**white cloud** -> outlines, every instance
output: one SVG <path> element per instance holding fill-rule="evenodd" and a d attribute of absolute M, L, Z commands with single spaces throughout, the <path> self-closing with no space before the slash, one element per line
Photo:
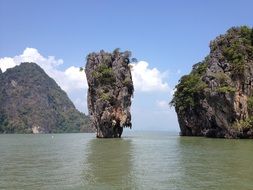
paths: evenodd
<path fill-rule="evenodd" d="M 86 78 L 85 72 L 80 72 L 80 68 L 79 68 L 72 66 L 70 67 L 69 68 L 65 70 L 65 75 L 69 77 L 68 78 L 72 81 L 75 82 L 76 88 L 80 89 L 86 87 L 84 88 L 88 88 L 88 86 Z"/>
<path fill-rule="evenodd" d="M 163 100 L 158 100 L 156 103 L 158 107 L 162 109 L 167 109 L 165 110 L 169 109 L 169 105 L 167 101 Z"/>
<path fill-rule="evenodd" d="M 134 86 L 136 90 L 145 91 L 143 92 L 154 91 L 165 91 L 169 90 L 169 87 L 167 83 L 163 81 L 164 77 L 165 77 L 165 73 L 161 73 L 157 68 L 152 68 L 152 69 L 147 66 L 149 66 L 147 62 L 143 61 L 139 61 L 138 63 L 132 63 L 133 68 L 132 69 L 132 74 Z"/>
<path fill-rule="evenodd" d="M 57 59 L 53 56 L 51 56 L 45 57 L 40 54 L 37 49 L 33 48 L 26 48 L 22 54 L 14 57 L 13 58 L 9 57 L 0 58 L 0 67 L 4 73 L 7 69 L 8 69 L 20 64 L 22 62 L 32 62 L 36 63 L 45 70 L 46 73 L 51 77 L 60 85 L 62 89 L 68 92 L 70 92 L 81 89 L 85 89 L 87 88 L 87 84 L 86 77 L 84 72 L 79 72 L 79 68 L 72 66 L 68 68 L 64 71 L 62 71 L 57 67 L 62 64 L 63 64 L 63 60 L 61 59 Z"/>
<path fill-rule="evenodd" d="M 2 58 L 0 60 L 0 69 L 3 71 L 1 72 L 5 72 L 8 68 L 11 68 L 17 65 L 12 58 L 6 57 Z"/>
<path fill-rule="evenodd" d="M 64 70 L 59 68 L 63 63 L 63 59 L 57 59 L 53 56 L 46 57 L 40 54 L 37 49 L 31 48 L 26 48 L 22 54 L 12 57 L 8 57 L 0 58 L 0 67 L 4 73 L 8 69 L 20 64 L 22 62 L 34 62 L 44 69 L 47 74 L 54 79 L 61 88 L 66 91 L 69 96 L 78 109 L 87 113 L 87 104 L 86 100 L 87 94 L 87 87 L 88 89 L 85 73 L 83 72 L 79 72 L 79 67 L 71 66 Z M 164 100 L 168 96 L 170 96 L 173 92 L 169 87 L 168 83 L 165 83 L 166 73 L 160 71 L 156 68 L 150 68 L 147 62 L 142 61 L 133 64 L 132 74 L 135 90 L 135 99 L 139 97 L 141 101 L 137 101 L 139 104 L 142 101 L 151 102 L 150 97 L 152 100 L 153 94 L 164 95 Z M 176 118 L 175 113 L 170 110 L 167 102 L 163 100 L 160 100 L 154 103 L 161 109 L 157 110 L 156 118 L 158 119 L 154 120 L 152 116 L 156 113 L 151 109 L 147 109 L 140 104 L 137 107 L 133 105 L 132 109 L 133 113 L 133 124 L 138 128 L 143 126 L 143 120 L 147 120 L 145 127 L 141 129 L 153 129 L 154 126 L 159 126 L 159 129 L 167 129 L 167 123 L 176 123 Z M 143 99 L 143 92 L 155 92 L 149 95 Z M 177 126 L 176 124 L 171 125 L 173 126 Z M 150 127 L 146 128 L 148 124 Z M 152 107 L 153 105 L 149 106 Z"/>
<path fill-rule="evenodd" d="M 18 55 L 12 58 L 8 57 L 0 58 L 0 67 L 4 73 L 8 69 L 20 64 L 22 62 L 35 62 L 44 69 L 47 74 L 51 77 L 60 85 L 62 89 L 68 92 L 81 89 L 87 89 L 88 87 L 85 74 L 84 72 L 80 72 L 78 67 L 71 66 L 64 71 L 60 70 L 58 66 L 63 64 L 63 59 L 57 59 L 53 56 L 45 57 L 39 53 L 37 49 L 33 48 L 26 48 L 21 55 Z M 167 83 L 163 81 L 164 77 L 165 77 L 165 73 L 160 72 L 157 68 L 149 68 L 148 63 L 144 61 L 140 61 L 140 62 L 132 64 L 133 68 L 132 67 L 132 72 L 133 82 L 136 90 L 145 92 L 154 91 L 166 91 L 170 88 Z"/>

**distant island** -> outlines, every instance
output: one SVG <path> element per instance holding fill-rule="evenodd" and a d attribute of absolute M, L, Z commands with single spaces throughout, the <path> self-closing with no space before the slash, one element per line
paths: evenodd
<path fill-rule="evenodd" d="M 97 133 L 97 137 L 102 138 L 117 138 L 121 137 L 124 127 L 132 127 L 131 118 L 130 108 L 131 104 L 131 99 L 133 95 L 134 89 L 131 73 L 131 65 L 129 65 L 130 61 L 131 53 L 130 51 L 120 52 L 119 49 L 115 49 L 111 54 L 102 50 L 98 53 L 90 53 L 87 57 L 87 62 L 85 67 L 85 71 L 88 83 L 88 97 L 87 97 L 89 113 L 91 118 L 91 124 L 93 128 L 96 128 Z"/>
<path fill-rule="evenodd" d="M 246 26 L 240 27 L 233 27 L 224 35 L 219 36 L 210 43 L 210 54 L 201 62 L 194 65 L 191 73 L 182 77 L 177 85 L 171 105 L 175 106 L 181 131 L 181 135 L 188 136 L 200 136 L 228 138 L 253 138 L 253 29 Z"/>
<path fill-rule="evenodd" d="M 0 133 L 63 133 L 70 132 L 94 132 L 94 129 L 90 127 L 89 123 L 90 123 L 88 116 L 78 111 L 65 92 L 59 87 L 55 81 L 51 78 L 35 63 L 21 63 L 20 65 L 9 69 L 3 73 L 0 70 Z"/>

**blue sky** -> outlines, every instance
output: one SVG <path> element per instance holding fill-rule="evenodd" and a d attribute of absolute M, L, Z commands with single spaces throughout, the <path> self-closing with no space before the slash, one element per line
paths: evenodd
<path fill-rule="evenodd" d="M 86 84 L 78 89 L 82 81 L 76 78 L 81 75 L 76 73 L 76 68 L 84 65 L 86 56 L 89 52 L 102 50 L 111 51 L 118 47 L 124 50 L 131 50 L 134 57 L 143 62 L 136 75 L 150 78 L 137 85 L 132 107 L 134 128 L 138 130 L 161 130 L 178 131 L 176 113 L 165 104 L 170 100 L 172 91 L 179 78 L 190 71 L 192 65 L 202 60 L 209 52 L 209 42 L 217 36 L 224 33 L 228 29 L 233 26 L 247 25 L 253 27 L 253 0 L 207 0 L 203 1 L 199 0 L 186 1 L 180 0 L 176 1 L 164 0 L 136 1 L 104 0 L 43 0 L 39 1 L 29 0 L 0 0 L 0 57 L 3 67 L 11 63 L 10 57 L 16 64 L 24 55 L 37 57 L 31 60 L 40 60 L 43 64 L 52 64 L 46 68 L 51 77 L 58 79 L 66 75 L 65 84 L 58 84 L 66 88 L 76 85 L 76 89 L 66 91 L 80 110 L 87 112 L 86 103 Z M 157 79 L 157 88 L 148 84 Z M 144 90 L 140 87 L 147 85 L 148 90 Z"/>

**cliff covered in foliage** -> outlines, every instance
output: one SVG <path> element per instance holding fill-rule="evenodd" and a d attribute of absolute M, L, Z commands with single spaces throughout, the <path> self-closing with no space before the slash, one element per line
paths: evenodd
<path fill-rule="evenodd" d="M 131 54 L 129 51 L 121 52 L 117 49 L 112 53 L 107 53 L 102 50 L 98 53 L 92 53 L 87 56 L 87 61 L 85 71 L 89 87 L 88 92 L 88 97 L 87 97 L 89 113 L 91 117 L 92 122 L 92 126 L 97 129 L 97 137 L 104 138 L 114 138 L 120 137 L 123 131 L 123 127 L 131 127 L 131 113 L 130 115 L 131 98 L 133 95 L 134 89 L 129 65 Z"/>
<path fill-rule="evenodd" d="M 204 61 L 194 65 L 190 74 L 182 77 L 177 85 L 171 105 L 175 106 L 181 131 L 181 135 L 194 136 L 222 137 L 229 138 L 253 138 L 253 29 L 245 26 L 240 27 L 234 27 L 228 30 L 226 34 L 218 37 L 210 43 L 210 54 L 206 57 Z"/>
<path fill-rule="evenodd" d="M 34 63 L 21 63 L 21 65 L 7 70 L 3 73 L 0 73 L 0 133 L 47 133 L 70 132 L 92 132 L 93 130 L 88 126 L 89 122 L 88 117 L 78 111 L 70 100 L 65 92 L 57 85 L 55 81 L 46 74 L 39 66 Z"/>

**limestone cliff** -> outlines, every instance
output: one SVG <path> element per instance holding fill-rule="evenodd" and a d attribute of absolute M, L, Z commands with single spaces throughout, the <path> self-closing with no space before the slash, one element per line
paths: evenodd
<path fill-rule="evenodd" d="M 87 61 L 85 71 L 89 87 L 88 92 L 88 97 L 87 97 L 89 113 L 91 117 L 92 122 L 92 126 L 96 128 L 97 132 L 97 137 L 104 138 L 115 138 L 120 137 L 123 131 L 123 127 L 131 127 L 131 116 L 130 112 L 131 100 L 134 90 L 130 68 L 129 61 L 131 54 L 129 51 L 124 52 L 120 52 L 117 48 L 113 53 L 107 53 L 102 50 L 98 53 L 92 53 L 87 56 Z"/>
<path fill-rule="evenodd" d="M 253 138 L 253 30 L 248 27 L 244 26 L 242 27 L 234 27 L 228 30 L 226 34 L 218 37 L 210 43 L 210 53 L 203 62 L 194 65 L 190 74 L 182 77 L 176 87 L 176 91 L 171 104 L 175 106 L 181 131 L 181 135 L 196 136 L 221 137 L 230 138 Z"/>
<path fill-rule="evenodd" d="M 94 131 L 89 127 L 89 120 L 87 116 L 77 110 L 65 92 L 57 85 L 55 81 L 51 78 L 35 63 L 21 63 L 21 65 L 8 69 L 3 73 L 0 72 L 0 133 L 47 133 L 70 132 L 90 132 Z"/>

